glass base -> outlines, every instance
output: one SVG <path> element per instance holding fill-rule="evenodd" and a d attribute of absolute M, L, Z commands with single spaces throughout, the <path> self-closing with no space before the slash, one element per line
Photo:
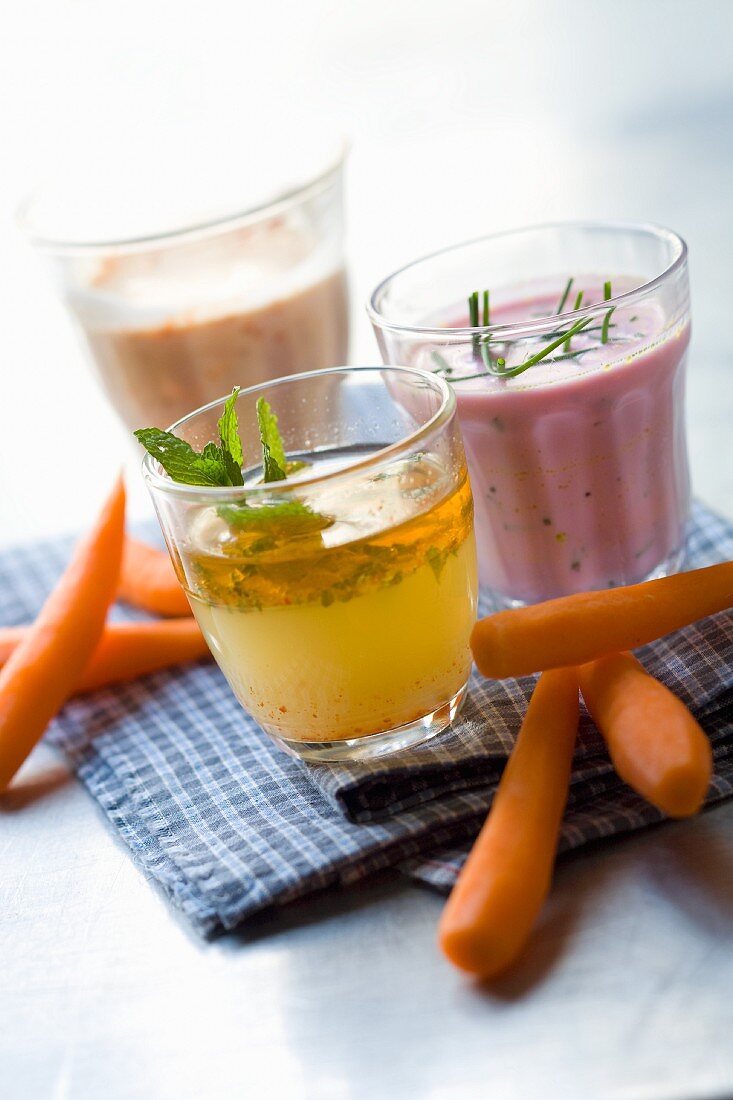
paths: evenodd
<path fill-rule="evenodd" d="M 467 695 L 467 682 L 451 699 L 435 711 L 407 724 L 379 733 L 352 739 L 316 742 L 287 739 L 273 733 L 268 734 L 288 754 L 310 762 L 346 762 L 370 760 L 390 755 L 430 740 L 448 728 L 459 712 Z"/>
<path fill-rule="evenodd" d="M 683 542 L 682 546 L 676 549 L 650 572 L 636 580 L 627 582 L 629 585 L 657 579 L 679 572 L 683 567 L 687 554 L 686 542 Z M 491 606 L 491 610 L 503 610 L 524 607 L 541 601 L 527 601 L 519 599 L 513 599 L 487 586 L 485 593 Z M 545 599 L 557 598 L 557 593 L 555 597 L 549 596 Z"/>

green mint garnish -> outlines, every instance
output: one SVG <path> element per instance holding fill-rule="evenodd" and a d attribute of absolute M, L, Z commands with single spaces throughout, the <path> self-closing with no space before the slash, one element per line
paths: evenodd
<path fill-rule="evenodd" d="M 441 551 L 435 547 L 430 547 L 426 553 L 426 560 L 432 569 L 437 580 L 439 581 L 446 562 L 447 554 L 445 551 Z"/>
<path fill-rule="evenodd" d="M 262 449 L 264 478 L 265 483 L 283 480 L 287 478 L 286 461 L 283 445 L 278 426 L 278 419 L 265 399 L 261 397 L 257 402 L 256 409 Z"/>
<path fill-rule="evenodd" d="M 160 464 L 173 481 L 194 486 L 223 486 L 231 484 L 222 458 L 217 447 L 209 443 L 201 454 L 195 452 L 189 444 L 168 432 L 153 428 L 145 428 L 133 432 L 143 446 Z"/>
<path fill-rule="evenodd" d="M 150 454 L 157 459 L 165 471 L 174 481 L 185 484 L 203 486 L 243 486 L 242 465 L 243 458 L 241 441 L 239 437 L 235 407 L 239 388 L 235 388 L 226 403 L 224 412 L 218 423 L 220 444 L 208 443 L 201 453 L 196 452 L 187 442 L 168 432 L 153 428 L 140 429 L 134 432 L 135 436 Z"/>
<path fill-rule="evenodd" d="M 236 411 L 236 403 L 240 390 L 236 386 L 226 402 L 218 425 L 219 443 L 208 442 L 201 453 L 196 452 L 187 442 L 168 432 L 153 428 L 138 429 L 134 434 L 141 444 L 160 464 L 173 481 L 194 486 L 244 486 L 242 467 L 244 458 Z M 335 522 L 332 517 L 319 514 L 300 501 L 287 499 L 273 503 L 251 506 L 244 497 L 238 504 L 218 506 L 217 513 L 235 530 L 289 537 L 311 534 L 328 528 Z M 303 460 L 287 460 L 278 427 L 278 418 L 266 401 L 260 397 L 256 407 L 262 449 L 263 479 L 265 483 L 281 481 L 309 464 Z"/>
<path fill-rule="evenodd" d="M 334 522 L 333 518 L 315 512 L 302 502 L 291 500 L 270 504 L 252 506 L 244 502 L 234 505 L 222 505 L 217 510 L 218 515 L 234 529 L 256 533 L 260 530 L 269 530 L 274 523 L 277 528 L 277 533 L 284 536 L 304 535 L 321 531 L 331 526 Z"/>
<path fill-rule="evenodd" d="M 236 408 L 236 401 L 240 391 L 240 387 L 234 387 L 231 395 L 226 402 L 222 416 L 218 422 L 218 428 L 220 440 L 222 458 L 232 485 L 240 485 L 244 484 L 242 475 L 243 451 L 241 440 L 239 435 Z"/>
<path fill-rule="evenodd" d="M 454 543 L 450 543 L 441 550 L 436 547 L 430 547 L 427 551 L 425 557 L 433 572 L 437 581 L 440 582 L 441 577 L 449 556 L 457 554 L 458 546 Z"/>
<path fill-rule="evenodd" d="M 242 474 L 243 450 L 238 428 L 236 404 L 240 389 L 235 387 L 226 402 L 218 423 L 219 443 L 208 442 L 199 454 L 185 441 L 168 432 L 155 428 L 139 429 L 133 433 L 146 450 L 154 457 L 173 480 L 184 484 L 206 486 L 241 486 L 245 482 Z M 283 479 L 308 465 L 300 460 L 287 460 L 278 428 L 278 419 L 267 402 L 261 397 L 257 403 L 257 415 L 262 447 L 263 465 L 263 479 L 266 483 Z"/>

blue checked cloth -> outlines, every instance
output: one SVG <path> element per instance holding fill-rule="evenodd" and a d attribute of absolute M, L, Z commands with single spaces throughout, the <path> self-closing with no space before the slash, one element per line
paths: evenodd
<path fill-rule="evenodd" d="M 485 815 L 531 691 L 533 679 L 491 683 L 474 674 L 466 707 L 451 731 L 425 746 L 371 764 L 307 766 L 281 753 L 240 709 L 218 669 L 207 661 L 71 701 L 48 732 L 49 739 L 69 755 L 78 774 L 147 873 L 156 880 L 197 930 L 206 935 L 233 928 L 252 913 L 330 885 L 349 883 L 383 867 L 398 864 L 408 875 L 448 890 Z M 709 803 L 733 795 L 733 614 L 720 614 L 645 648 L 640 655 L 648 669 L 691 706 L 713 741 L 716 772 Z M 582 721 L 569 805 L 562 834 L 562 849 L 655 822 L 661 816 L 626 788 L 613 773 L 599 736 L 586 716 Z M 30 621 L 68 557 L 71 539 L 17 548 L 0 554 L 0 625 Z M 733 526 L 697 504 L 691 525 L 688 561 L 691 568 L 733 557 Z M 115 618 L 144 617 L 116 607 Z"/>

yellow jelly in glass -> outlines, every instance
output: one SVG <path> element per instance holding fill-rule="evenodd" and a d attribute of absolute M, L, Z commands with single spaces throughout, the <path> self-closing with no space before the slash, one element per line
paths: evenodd
<path fill-rule="evenodd" d="M 286 447 L 291 460 L 296 454 L 302 467 L 285 481 L 263 485 L 260 465 L 250 465 L 242 489 L 202 490 L 173 486 L 156 474 L 153 497 L 182 583 L 211 650 L 243 708 L 288 751 L 312 761 L 363 758 L 403 749 L 437 734 L 449 724 L 463 701 L 471 666 L 469 639 L 476 618 L 477 576 L 472 499 L 452 394 L 442 382 L 403 368 L 342 368 L 317 401 L 322 422 L 332 406 L 354 401 L 355 443 L 348 443 L 340 421 L 331 435 L 339 445 Z M 271 399 L 285 431 L 300 444 L 314 440 L 295 395 L 309 382 L 302 374 L 288 405 L 276 391 Z M 389 440 L 405 418 L 418 426 L 403 445 Z M 208 423 L 196 433 L 194 413 L 189 436 L 200 446 L 212 430 Z M 372 425 L 377 444 L 366 443 Z"/>
<path fill-rule="evenodd" d="M 401 462 L 352 495 L 348 508 L 349 520 L 294 537 L 276 517 L 239 532 L 209 508 L 197 517 L 195 538 L 198 548 L 190 560 L 199 581 L 191 606 L 213 653 L 241 703 L 267 731 L 287 741 L 323 742 L 357 738 L 400 727 L 432 713 L 463 690 L 470 670 L 469 636 L 476 617 L 477 582 L 471 495 L 466 474 L 453 486 L 426 455 L 412 462 Z M 422 510 L 415 516 L 415 498 L 420 499 Z M 376 516 L 380 527 L 371 532 Z"/>

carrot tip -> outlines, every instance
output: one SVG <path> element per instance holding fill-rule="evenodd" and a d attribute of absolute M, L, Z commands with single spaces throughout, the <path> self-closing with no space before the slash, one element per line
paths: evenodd
<path fill-rule="evenodd" d="M 657 803 L 659 808 L 670 817 L 677 818 L 684 818 L 692 816 L 699 812 L 703 805 L 710 783 L 710 774 L 703 777 L 691 777 L 688 769 L 679 768 L 670 772 L 665 776 L 663 784 L 659 792 Z"/>

